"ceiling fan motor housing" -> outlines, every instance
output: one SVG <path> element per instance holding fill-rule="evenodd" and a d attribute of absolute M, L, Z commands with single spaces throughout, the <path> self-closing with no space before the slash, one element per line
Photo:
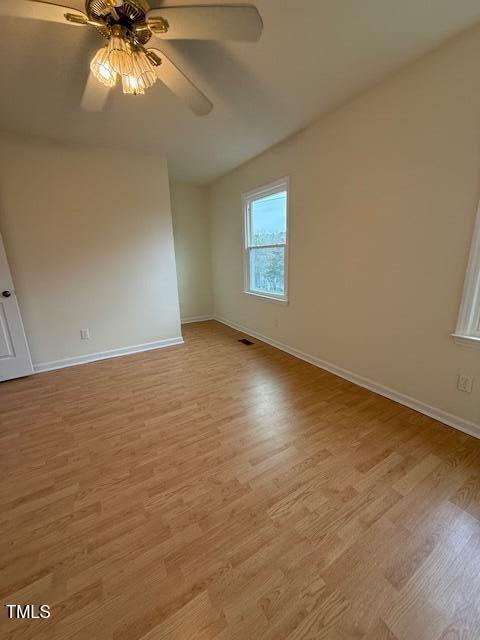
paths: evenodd
<path fill-rule="evenodd" d="M 119 3 L 111 0 L 86 0 L 86 12 L 89 18 L 99 24 L 95 26 L 105 38 L 109 38 L 111 34 L 111 28 L 116 25 L 120 26 L 128 32 L 133 34 L 137 25 L 145 24 L 146 14 L 149 10 L 149 6 L 146 0 L 121 0 Z M 135 38 L 138 43 L 145 44 L 150 39 L 152 34 L 149 29 L 141 30 L 135 32 Z"/>

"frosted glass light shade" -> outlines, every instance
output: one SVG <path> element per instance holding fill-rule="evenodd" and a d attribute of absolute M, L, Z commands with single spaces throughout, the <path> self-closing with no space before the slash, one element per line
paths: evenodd
<path fill-rule="evenodd" d="M 134 73 L 139 79 L 144 89 L 150 88 L 157 81 L 157 77 L 154 66 L 146 54 L 142 51 L 135 51 L 133 57 L 133 65 Z"/>
<path fill-rule="evenodd" d="M 153 65 L 145 53 L 139 49 L 132 52 L 132 73 L 122 77 L 123 92 L 127 94 L 134 94 L 132 95 L 144 94 L 146 89 L 150 88 L 156 82 L 157 78 Z"/>
<path fill-rule="evenodd" d="M 108 50 L 108 60 L 111 66 L 119 75 L 124 76 L 131 74 L 133 70 L 133 64 L 131 47 L 129 43 L 122 37 L 113 33 L 108 42 L 107 48 Z"/>
<path fill-rule="evenodd" d="M 108 51 L 106 46 L 98 51 L 92 60 L 90 66 L 92 73 L 99 82 L 108 87 L 113 87 L 116 83 L 116 79 L 117 75 L 114 69 L 110 65 L 108 58 Z"/>

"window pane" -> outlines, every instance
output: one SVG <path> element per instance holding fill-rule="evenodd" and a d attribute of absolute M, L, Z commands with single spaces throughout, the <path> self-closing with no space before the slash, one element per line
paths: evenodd
<path fill-rule="evenodd" d="M 252 291 L 282 296 L 285 294 L 285 248 L 283 247 L 265 248 L 254 248 L 250 250 L 250 288 Z"/>
<path fill-rule="evenodd" d="M 251 202 L 251 231 L 250 246 L 256 246 L 276 244 L 286 244 L 287 204 L 287 191 L 283 191 Z"/>

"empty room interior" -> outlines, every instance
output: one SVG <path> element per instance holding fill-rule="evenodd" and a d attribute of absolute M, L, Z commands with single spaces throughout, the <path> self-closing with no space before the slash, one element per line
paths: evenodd
<path fill-rule="evenodd" d="M 335 0 L 246 0 L 0 0 L 0 479 L 0 637 L 10 640 L 480 640 L 480 3 L 476 0 Z"/>

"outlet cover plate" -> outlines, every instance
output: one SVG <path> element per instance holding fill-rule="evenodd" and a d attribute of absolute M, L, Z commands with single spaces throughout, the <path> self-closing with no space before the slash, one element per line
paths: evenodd
<path fill-rule="evenodd" d="M 468 376 L 466 375 L 460 374 L 458 378 L 457 386 L 458 390 L 467 393 L 472 393 L 474 380 L 472 376 Z"/>

